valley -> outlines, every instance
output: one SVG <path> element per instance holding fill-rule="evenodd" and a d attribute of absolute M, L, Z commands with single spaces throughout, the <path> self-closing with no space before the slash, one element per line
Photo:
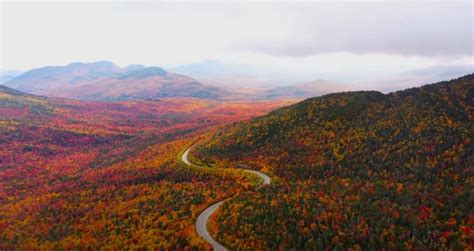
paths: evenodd
<path fill-rule="evenodd" d="M 182 249 L 186 247 L 203 248 L 207 247 L 194 230 L 194 223 L 199 213 L 209 204 L 250 188 L 255 181 L 231 170 L 225 173 L 184 168 L 176 160 L 179 153 L 198 136 L 215 128 L 263 114 L 286 103 L 268 102 L 238 103 L 185 99 L 172 99 L 148 101 L 97 102 L 69 100 L 37 96 L 1 87 L 0 94 L 0 164 L 0 249 L 8 250 L 14 247 L 25 249 L 67 249 L 71 248 L 92 249 L 103 247 L 114 249 L 125 247 L 166 249 L 175 248 Z"/>
<path fill-rule="evenodd" d="M 474 185 L 472 136 L 474 79 L 472 74 L 452 80 L 385 94 L 375 91 L 357 91 L 334 93 L 299 101 L 283 98 L 257 100 L 183 97 L 84 100 L 42 96 L 0 86 L 0 249 L 121 249 L 196 250 L 231 250 L 384 249 L 469 249 L 474 244 Z M 148 78 L 148 73 L 154 76 L 158 70 L 145 68 L 145 72 L 127 74 Z M 280 89 L 281 93 L 292 93 L 286 89 Z M 177 82 L 176 88 L 184 88 Z"/>
<path fill-rule="evenodd" d="M 474 1 L 282 1 L 276 0 L 254 1 L 165 1 L 157 0 L 135 1 L 24 1 L 0 0 L 0 251 L 156 250 L 161 251 L 379 251 L 472 251 L 474 245 Z"/>

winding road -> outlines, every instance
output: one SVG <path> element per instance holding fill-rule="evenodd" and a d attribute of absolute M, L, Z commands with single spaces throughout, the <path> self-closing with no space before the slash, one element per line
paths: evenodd
<path fill-rule="evenodd" d="M 198 217 L 196 223 L 196 228 L 198 235 L 202 237 L 205 240 L 212 246 L 214 250 L 219 251 L 223 251 L 228 250 L 223 245 L 214 240 L 210 234 L 207 229 L 207 224 L 210 217 L 224 202 L 226 200 L 222 200 L 210 206 L 203 211 Z M 261 172 L 253 170 L 245 169 L 245 172 L 249 172 L 258 176 L 262 179 L 262 183 L 259 187 L 271 184 L 271 178 L 267 175 Z M 191 146 L 183 153 L 181 158 L 184 163 L 190 166 L 194 166 L 201 167 L 190 162 L 188 158 L 189 152 L 193 146 Z"/>

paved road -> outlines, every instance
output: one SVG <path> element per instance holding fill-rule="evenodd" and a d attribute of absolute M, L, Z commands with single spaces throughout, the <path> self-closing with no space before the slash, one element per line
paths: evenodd
<path fill-rule="evenodd" d="M 205 209 L 198 217 L 196 224 L 196 229 L 199 236 L 200 236 L 210 244 L 211 244 L 214 250 L 219 251 L 223 251 L 227 250 L 225 247 L 213 239 L 207 229 L 207 224 L 210 217 L 219 207 L 223 204 L 224 200 L 216 203 Z M 267 185 L 271 183 L 271 178 L 267 175 L 259 171 L 251 170 L 246 169 L 245 172 L 252 173 L 259 176 L 263 181 L 260 186 Z M 193 166 L 198 166 L 191 163 L 188 159 L 188 155 L 190 150 L 192 146 L 183 153 L 181 159 L 185 164 Z"/>
<path fill-rule="evenodd" d="M 191 148 L 190 146 L 182 155 L 182 160 L 185 164 L 189 165 L 193 165 L 193 164 L 189 162 L 188 157 L 189 152 Z"/>
<path fill-rule="evenodd" d="M 271 178 L 267 175 L 259 171 L 251 170 L 248 169 L 244 171 L 247 172 L 255 174 L 259 176 L 263 181 L 261 185 L 259 186 L 268 185 L 271 183 Z"/>
<path fill-rule="evenodd" d="M 216 203 L 207 208 L 199 215 L 197 220 L 196 223 L 196 228 L 198 235 L 205 239 L 208 243 L 212 245 L 213 249 L 216 251 L 223 251 L 227 250 L 226 248 L 212 238 L 210 234 L 207 229 L 207 224 L 210 217 L 223 203 L 225 201 L 220 201 Z"/>

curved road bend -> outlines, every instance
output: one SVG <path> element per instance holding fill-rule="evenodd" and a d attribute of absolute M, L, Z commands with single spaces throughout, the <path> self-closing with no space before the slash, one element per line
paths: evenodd
<path fill-rule="evenodd" d="M 219 251 L 224 251 L 228 249 L 213 239 L 207 229 L 207 224 L 210 217 L 223 203 L 226 200 L 222 200 L 210 206 L 203 211 L 198 217 L 196 223 L 196 229 L 199 236 L 200 236 L 210 244 L 211 244 L 214 250 Z M 272 179 L 267 175 L 261 172 L 253 170 L 246 169 L 245 172 L 252 173 L 259 176 L 263 181 L 259 187 L 270 184 Z M 192 146 L 191 145 L 182 155 L 182 161 L 186 164 L 192 166 L 198 166 L 193 164 L 189 161 L 188 156 L 190 150 Z"/>

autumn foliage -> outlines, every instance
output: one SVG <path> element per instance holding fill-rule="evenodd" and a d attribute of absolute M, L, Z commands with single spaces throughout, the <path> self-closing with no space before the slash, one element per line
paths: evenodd
<path fill-rule="evenodd" d="M 174 99 L 116 102 L 88 102 L 45 98 L 22 93 L 0 86 L 0 249 L 148 249 L 167 250 L 210 249 L 209 245 L 198 237 L 194 229 L 195 220 L 202 210 L 215 202 L 229 198 L 211 218 L 210 230 L 218 241 L 231 249 L 250 250 L 469 250 L 474 248 L 474 148 L 472 144 L 474 112 L 474 74 L 457 79 L 388 94 L 371 91 L 339 93 L 309 99 L 256 118 L 288 102 L 223 102 L 193 99 Z M 240 172 L 241 167 L 258 169 L 272 176 L 272 184 L 256 191 L 252 189 L 257 180 Z M 190 155 L 192 162 L 209 166 L 204 168 L 183 165 L 178 158 L 183 150 L 199 140 Z"/>
<path fill-rule="evenodd" d="M 238 172 L 225 174 L 191 169 L 180 165 L 177 156 L 203 132 L 218 126 L 263 114 L 276 107 L 282 103 L 254 103 L 222 102 L 186 99 L 171 99 L 148 101 L 106 102 L 88 102 L 46 98 L 22 93 L 3 87 L 0 92 L 0 250 L 19 249 L 27 250 L 36 249 L 79 249 L 83 250 L 104 248 L 113 250 L 126 248 L 179 249 L 209 247 L 195 233 L 194 222 L 200 212 L 210 204 L 238 193 L 250 186 L 249 181 Z"/>
<path fill-rule="evenodd" d="M 217 239 L 232 249 L 309 250 L 338 249 L 363 250 L 409 250 L 472 249 L 474 245 L 474 149 L 472 141 L 474 129 L 474 74 L 457 79 L 383 95 L 378 92 L 353 92 L 332 94 L 307 100 L 272 112 L 268 115 L 221 130 L 209 141 L 196 149 L 195 156 L 205 162 L 231 166 L 245 166 L 268 171 L 274 175 L 275 184 L 257 193 L 243 193 L 223 206 L 216 215 Z"/>

